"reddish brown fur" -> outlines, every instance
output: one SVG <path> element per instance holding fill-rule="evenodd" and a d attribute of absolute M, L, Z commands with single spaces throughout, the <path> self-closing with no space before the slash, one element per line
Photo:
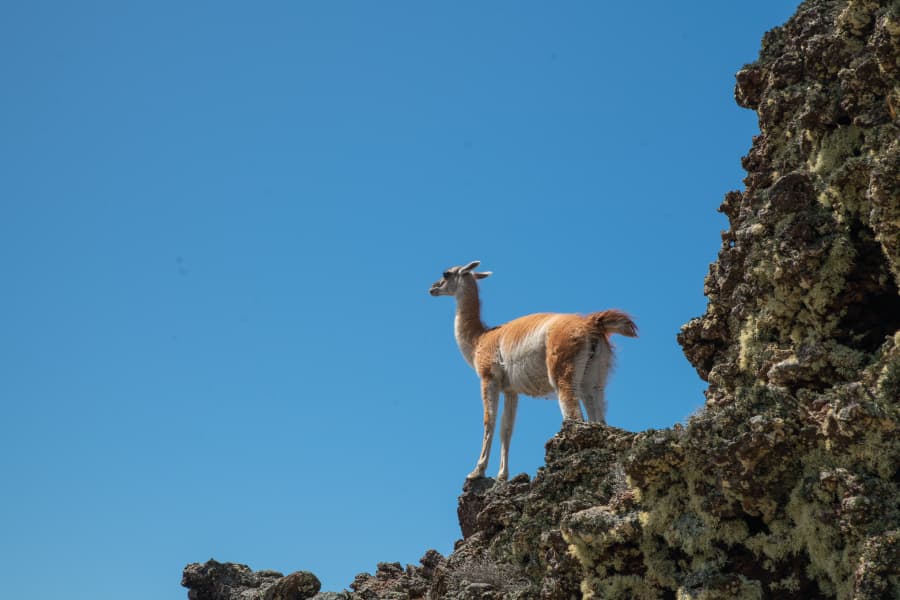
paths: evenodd
<path fill-rule="evenodd" d="M 637 337 L 637 328 L 630 316 L 623 312 L 615 309 L 588 314 L 586 319 L 591 321 L 596 333 L 608 336 L 613 333 L 617 333 L 624 336 L 631 337 Z"/>
<path fill-rule="evenodd" d="M 547 366 L 558 386 L 560 394 L 564 394 L 577 405 L 571 385 L 574 375 L 574 359 L 587 342 L 602 339 L 606 340 L 612 332 L 634 338 L 637 334 L 637 329 L 630 317 L 624 312 L 614 309 L 594 313 L 584 316 L 573 314 L 537 313 L 520 317 L 495 328 L 484 331 L 475 344 L 475 369 L 480 378 L 490 377 L 494 371 L 500 346 L 509 347 L 517 345 L 545 321 L 549 319 L 556 319 L 548 331 L 547 349 Z M 478 323 L 483 327 L 479 318 Z"/>
<path fill-rule="evenodd" d="M 480 317 L 480 300 L 477 286 L 472 286 L 471 292 L 459 299 L 461 305 L 459 309 L 461 334 L 475 346 L 480 338 L 487 329 Z"/>
<path fill-rule="evenodd" d="M 560 322 L 555 322 L 549 332 L 547 344 L 547 362 L 548 370 L 556 384 L 559 401 L 566 415 L 580 413 L 580 408 L 574 385 L 576 374 L 576 357 L 584 348 L 590 337 L 589 333 L 590 325 L 586 319 L 577 315 L 564 315 Z"/>
<path fill-rule="evenodd" d="M 507 347 L 517 344 L 546 319 L 557 316 L 549 313 L 538 313 L 518 318 L 497 327 L 487 330 L 478 340 L 476 347 L 475 369 L 479 376 L 483 378 L 491 376 L 498 356 L 501 343 Z"/>

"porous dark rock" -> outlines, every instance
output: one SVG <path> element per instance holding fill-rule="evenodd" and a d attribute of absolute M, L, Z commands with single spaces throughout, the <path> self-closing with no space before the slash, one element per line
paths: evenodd
<path fill-rule="evenodd" d="M 440 553 L 432 549 L 427 551 L 421 559 L 419 565 L 408 565 L 404 567 L 398 562 L 389 563 L 385 562 L 377 564 L 376 574 L 360 573 L 350 585 L 352 598 L 367 599 L 380 599 L 409 600 L 417 598 L 424 598 L 431 586 L 435 571 L 446 560 Z"/>
<path fill-rule="evenodd" d="M 204 563 L 191 563 L 184 568 L 181 585 L 188 588 L 188 599 L 193 600 L 303 600 L 316 597 L 321 584 L 314 574 L 306 571 L 299 571 L 286 576 L 279 572 L 270 570 L 253 571 L 246 565 L 234 563 L 221 563 L 212 559 Z"/>
<path fill-rule="evenodd" d="M 469 538 L 477 529 L 477 525 L 476 520 L 478 515 L 484 507 L 486 502 L 486 494 L 494 484 L 494 480 L 490 478 L 476 478 L 478 479 L 468 480 L 463 484 L 463 491 L 458 500 L 457 514 L 463 538 Z"/>
<path fill-rule="evenodd" d="M 252 591 L 259 598 L 276 582 L 284 577 L 282 573 L 270 570 L 254 571 L 246 565 L 226 562 L 222 563 L 211 559 L 205 563 L 191 563 L 184 568 L 181 585 L 188 588 L 188 599 L 193 600 L 245 600 L 247 591 Z"/>
<path fill-rule="evenodd" d="M 276 581 L 271 587 L 266 590 L 263 600 L 304 600 L 314 597 L 320 590 L 321 584 L 317 577 L 312 573 L 307 571 L 298 571 Z"/>

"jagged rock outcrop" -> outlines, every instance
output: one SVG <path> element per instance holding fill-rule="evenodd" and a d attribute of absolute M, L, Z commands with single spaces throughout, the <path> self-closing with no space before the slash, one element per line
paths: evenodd
<path fill-rule="evenodd" d="M 765 35 L 759 61 L 745 67 L 737 74 L 736 100 L 759 114 L 760 132 L 744 161 L 746 190 L 728 193 L 720 209 L 731 220 L 717 262 L 712 265 L 704 287 L 710 303 L 705 315 L 685 325 L 680 340 L 689 359 L 710 384 L 708 395 L 711 402 L 728 401 L 740 390 L 764 383 L 794 392 L 801 389 L 820 391 L 857 379 L 884 341 L 900 328 L 900 300 L 897 288 L 900 272 L 900 136 L 897 123 L 900 110 L 900 16 L 897 2 L 847 1 L 806 1 L 789 22 Z"/>
<path fill-rule="evenodd" d="M 786 24 L 765 34 L 759 59 L 737 73 L 736 101 L 759 114 L 760 132 L 744 160 L 746 189 L 727 193 L 721 208 L 731 223 L 706 280 L 707 312 L 684 326 L 678 338 L 689 361 L 709 383 L 706 406 L 682 426 L 634 434 L 602 425 L 567 422 L 547 446 L 546 463 L 531 480 L 523 474 L 503 484 L 486 478 L 465 483 L 458 509 L 463 537 L 447 558 L 429 550 L 418 567 L 382 562 L 374 575 L 360 574 L 347 593 L 351 598 L 573 598 L 706 600 L 740 598 L 898 600 L 900 594 L 900 146 L 900 2 L 884 0 L 808 0 Z M 206 594 L 216 586 L 193 574 L 192 599 L 238 597 Z"/>
<path fill-rule="evenodd" d="M 232 563 L 220 563 L 214 560 L 210 560 L 205 563 L 192 563 L 185 567 L 181 584 L 188 589 L 188 599 L 193 600 L 305 600 L 313 597 L 319 600 L 338 600 L 327 595 L 318 594 L 321 584 L 315 575 L 306 571 L 299 571 L 286 576 L 279 572 L 270 570 L 253 571 L 247 565 Z"/>

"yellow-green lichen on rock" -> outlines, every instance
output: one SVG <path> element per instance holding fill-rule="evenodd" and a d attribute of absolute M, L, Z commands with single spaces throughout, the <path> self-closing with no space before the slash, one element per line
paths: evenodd
<path fill-rule="evenodd" d="M 895 532 L 900 524 L 898 497 L 900 370 L 900 297 L 897 286 L 900 215 L 900 132 L 890 99 L 898 87 L 897 2 L 843 1 L 805 1 L 790 22 L 766 35 L 759 60 L 739 72 L 736 99 L 759 113 L 761 133 L 745 160 L 747 189 L 727 195 L 722 207 L 732 224 L 706 282 L 708 313 L 684 326 L 679 337 L 687 356 L 709 382 L 708 408 L 690 422 L 678 442 L 678 456 L 665 471 L 665 454 L 651 438 L 638 436 L 625 468 L 640 493 L 641 531 L 645 557 L 662 553 L 675 560 L 678 586 L 659 589 L 678 597 L 895 598 L 898 564 Z"/>

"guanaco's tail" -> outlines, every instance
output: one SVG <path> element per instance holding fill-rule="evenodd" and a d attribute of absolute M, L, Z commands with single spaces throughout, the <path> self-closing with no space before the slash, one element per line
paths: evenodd
<path fill-rule="evenodd" d="M 590 322 L 592 331 L 597 335 L 609 336 L 614 333 L 629 337 L 637 337 L 637 327 L 630 317 L 626 313 L 613 309 L 594 313 L 587 315 L 586 319 Z"/>

